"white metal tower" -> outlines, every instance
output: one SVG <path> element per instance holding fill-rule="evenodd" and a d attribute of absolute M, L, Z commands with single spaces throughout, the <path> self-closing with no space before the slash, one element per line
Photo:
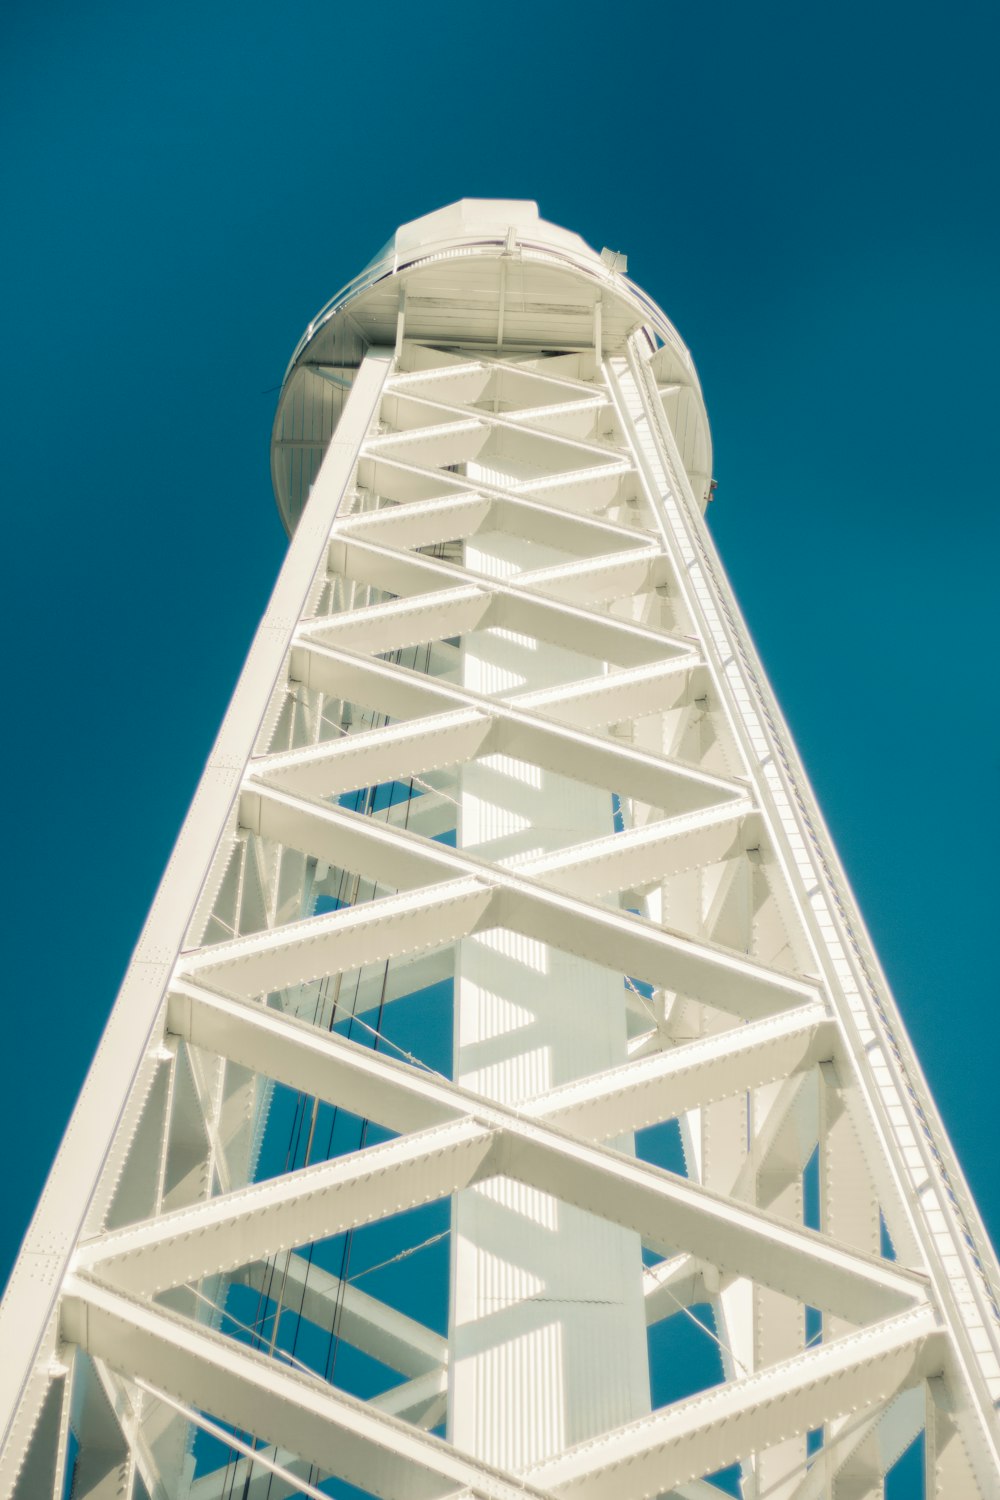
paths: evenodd
<path fill-rule="evenodd" d="M 539 219 L 532 203 L 469 200 L 408 225 L 309 327 L 288 369 L 275 425 L 272 472 L 291 547 L 0 1308 L 0 1500 L 277 1500 L 285 1495 L 519 1499 L 874 1500 L 896 1458 L 922 1432 L 928 1497 L 1000 1497 L 998 1269 L 702 519 L 712 471 L 706 415 L 691 358 L 664 316 L 624 274 L 623 260 Z"/>

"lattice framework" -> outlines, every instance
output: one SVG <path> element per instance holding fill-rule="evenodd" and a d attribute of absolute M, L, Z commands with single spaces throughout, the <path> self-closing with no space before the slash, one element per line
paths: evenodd
<path fill-rule="evenodd" d="M 0 1497 L 62 1500 L 72 1468 L 74 1497 L 321 1495 L 328 1474 L 389 1500 L 458 1495 L 612 1500 L 721 1494 L 706 1476 L 739 1463 L 745 1494 L 777 1500 L 878 1496 L 891 1463 L 923 1431 L 930 1494 L 952 1499 L 1000 1492 L 994 1404 L 1000 1397 L 994 1266 L 818 814 L 712 548 L 684 459 L 684 379 L 640 329 L 609 351 L 596 315 L 592 347 L 565 354 L 503 350 L 451 351 L 408 338 L 403 299 L 396 349 L 371 348 L 359 365 L 332 440 L 285 438 L 323 451 L 310 499 L 0 1314 L 0 1408 L 9 1418 L 0 1453 Z M 314 1260 L 314 1246 L 500 1180 L 635 1232 L 648 1254 L 636 1269 L 649 1325 L 711 1305 L 722 1383 L 509 1471 L 437 1434 L 456 1395 L 448 1338 Z M 384 1012 L 449 981 L 463 942 L 499 932 L 620 975 L 627 1060 L 512 1103 L 474 1091 L 409 1057 L 378 1050 Z M 615 814 L 610 833 L 511 858 L 452 842 L 465 767 L 512 765 L 600 789 Z M 386 1138 L 258 1180 L 264 1102 L 277 1086 L 308 1100 L 314 1127 L 325 1105 L 369 1123 Z M 238 1326 L 235 1287 L 366 1353 L 399 1378 L 365 1402 L 291 1359 L 278 1337 Z M 455 664 L 481 641 L 570 652 L 593 669 L 557 684 L 476 692 Z M 487 535 L 513 538 L 543 560 L 502 576 L 469 566 L 470 546 Z M 686 1177 L 640 1158 L 633 1133 L 680 1121 Z M 192 1463 L 191 1431 L 222 1435 L 231 1458 L 216 1470 Z M 807 1228 L 808 1174 L 818 1160 L 819 1227 Z"/>

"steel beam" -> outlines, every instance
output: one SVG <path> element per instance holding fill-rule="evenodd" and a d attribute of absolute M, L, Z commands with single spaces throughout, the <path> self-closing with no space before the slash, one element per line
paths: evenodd
<path fill-rule="evenodd" d="M 617 1152 L 585 1144 L 503 1108 L 357 1046 L 264 1011 L 249 1008 L 238 1055 L 316 1086 L 321 1098 L 335 1096 L 346 1075 L 337 1055 L 359 1070 L 353 1086 L 366 1096 L 368 1112 L 397 1119 L 394 1094 L 444 1114 L 450 1100 L 458 1117 L 395 1141 L 281 1177 L 101 1238 L 80 1249 L 79 1265 L 97 1268 L 127 1290 L 157 1290 L 225 1270 L 446 1194 L 485 1176 L 500 1173 L 638 1231 L 646 1243 L 666 1254 L 680 1247 L 731 1275 L 741 1275 L 859 1323 L 924 1298 L 924 1280 L 874 1257 L 867 1257 Z M 182 1027 L 207 1026 L 214 1040 L 227 1019 L 234 1034 L 241 1030 L 235 1008 L 179 996 Z M 398 1173 L 405 1168 L 407 1189 L 401 1197 Z"/>
<path fill-rule="evenodd" d="M 256 833 L 332 863 L 339 862 L 377 881 L 397 887 L 438 887 L 448 879 L 493 885 L 498 895 L 493 923 L 565 947 L 600 964 L 686 994 L 723 1009 L 752 1018 L 815 997 L 814 989 L 801 981 L 730 952 L 669 933 L 658 924 L 556 891 L 516 869 L 504 868 L 352 811 L 306 800 L 262 784 L 242 794 L 241 825 Z M 221 956 L 221 945 L 208 958 L 213 967 Z M 280 941 L 283 929 L 269 941 Z M 307 939 L 309 926 L 299 929 Z"/>
<path fill-rule="evenodd" d="M 323 1383 L 150 1304 L 138 1301 L 78 1275 L 67 1282 L 63 1306 L 65 1337 L 119 1371 L 144 1380 L 244 1431 L 266 1433 L 277 1445 L 387 1500 L 437 1500 L 466 1485 L 485 1500 L 543 1500 L 543 1493 L 528 1483 L 505 1476 L 453 1450 L 448 1444 Z"/>
<path fill-rule="evenodd" d="M 350 1229 L 446 1196 L 491 1172 L 494 1132 L 469 1117 L 255 1184 L 106 1235 L 79 1247 L 76 1267 L 95 1270 L 126 1292 L 140 1291 L 150 1294 L 219 1274 L 300 1245 L 336 1236 Z"/>
<path fill-rule="evenodd" d="M 533 1113 L 588 1141 L 601 1141 L 672 1118 L 720 1099 L 788 1077 L 832 1056 L 836 1046 L 836 1030 L 821 1004 L 811 1004 L 646 1056 L 617 1069 L 556 1088 L 533 1106 Z"/>
<path fill-rule="evenodd" d="M 586 1444 L 529 1472 L 529 1481 L 567 1500 L 641 1500 L 732 1463 L 792 1436 L 892 1399 L 899 1392 L 939 1372 L 945 1359 L 945 1341 L 935 1314 L 927 1307 L 910 1311 L 745 1378 L 728 1382 L 682 1402 L 593 1443 Z"/>
<path fill-rule="evenodd" d="M 253 767 L 276 781 L 299 766 L 319 769 L 328 756 L 332 781 L 316 788 L 327 795 L 355 788 L 354 770 L 339 772 L 341 758 L 352 763 L 372 750 L 373 755 L 389 754 L 396 739 L 404 741 L 400 753 L 417 756 L 416 773 L 454 764 L 462 757 L 465 746 L 456 744 L 458 715 L 465 733 L 470 722 L 466 715 L 477 715 L 489 728 L 484 742 L 470 737 L 470 758 L 476 754 L 507 754 L 616 792 L 627 786 L 632 798 L 679 813 L 746 795 L 746 786 L 576 726 L 562 725 L 540 713 L 527 711 L 521 703 L 504 702 L 438 681 L 432 682 L 393 663 L 325 651 L 331 676 L 316 676 L 317 685 L 337 697 L 345 685 L 405 710 L 407 719 L 377 729 L 358 731 L 339 739 L 257 758 Z M 374 761 L 371 774 L 401 775 L 402 760 L 394 760 L 392 772 L 380 772 L 381 761 Z M 393 694 L 400 684 L 417 696 L 396 700 Z M 347 683 L 335 674 L 340 667 L 352 674 Z M 302 656 L 292 663 L 302 669 Z"/>

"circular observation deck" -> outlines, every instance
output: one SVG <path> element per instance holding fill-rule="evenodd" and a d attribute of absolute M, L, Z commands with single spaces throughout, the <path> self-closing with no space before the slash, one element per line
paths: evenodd
<path fill-rule="evenodd" d="M 597 338 L 604 356 L 621 352 L 630 336 L 639 334 L 638 347 L 651 366 L 695 494 L 704 507 L 711 477 L 711 444 L 707 416 L 696 371 L 688 349 L 658 306 L 619 269 L 625 257 L 592 250 L 580 236 L 540 219 L 536 203 L 526 201 L 465 199 L 400 227 L 371 263 L 333 298 L 309 324 L 290 361 L 279 395 L 271 442 L 272 481 L 281 517 L 289 533 L 294 530 L 364 354 L 372 346 L 395 346 L 401 311 L 406 339 L 474 357 L 529 359 L 532 355 L 578 353 L 593 358 Z"/>

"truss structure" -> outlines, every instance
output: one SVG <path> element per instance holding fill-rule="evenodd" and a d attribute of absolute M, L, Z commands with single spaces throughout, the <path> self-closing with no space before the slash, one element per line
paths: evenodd
<path fill-rule="evenodd" d="M 926 1495 L 951 1500 L 1000 1495 L 1000 1333 L 996 1265 L 705 526 L 711 454 L 700 390 L 687 350 L 613 257 L 539 220 L 532 204 L 467 202 L 415 223 L 308 329 L 284 384 L 273 449 L 275 488 L 293 540 L 0 1310 L 0 1500 L 276 1500 L 286 1495 L 513 1500 L 712 1500 L 874 1500 L 903 1450 L 923 1441 Z"/>

